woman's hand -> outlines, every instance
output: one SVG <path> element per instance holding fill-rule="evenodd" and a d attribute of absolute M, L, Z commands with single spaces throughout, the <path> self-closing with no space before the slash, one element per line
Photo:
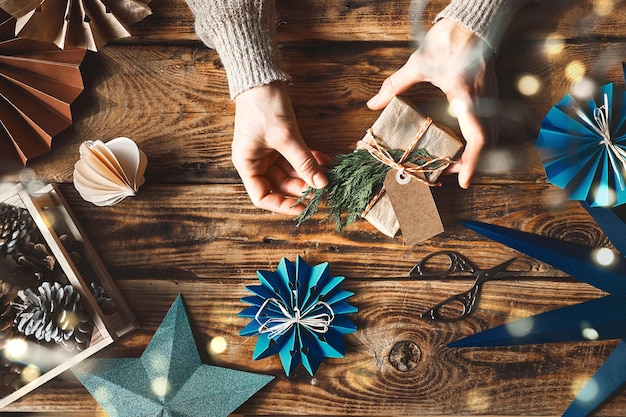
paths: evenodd
<path fill-rule="evenodd" d="M 497 112 L 497 84 L 492 57 L 493 52 L 484 41 L 462 25 L 447 19 L 442 19 L 433 25 L 425 37 L 422 45 L 410 57 L 404 66 L 385 80 L 378 93 L 367 104 L 373 110 L 383 109 L 394 95 L 398 95 L 420 82 L 430 82 L 444 92 L 451 107 L 457 116 L 461 132 L 467 142 L 459 164 L 452 165 L 454 171 L 458 173 L 458 183 L 463 188 L 468 188 L 472 176 L 476 169 L 481 151 L 488 142 L 495 141 L 499 130 Z"/>
<path fill-rule="evenodd" d="M 306 145 L 299 131 L 293 108 L 284 83 L 277 82 L 252 88 L 238 95 L 235 100 L 236 106 L 234 133 L 232 145 L 232 160 L 254 205 L 260 208 L 284 214 L 297 215 L 305 205 L 294 206 L 296 200 L 309 185 L 318 188 L 326 187 L 328 180 L 320 165 L 329 162 L 330 158 L 322 153 L 310 150 Z"/>

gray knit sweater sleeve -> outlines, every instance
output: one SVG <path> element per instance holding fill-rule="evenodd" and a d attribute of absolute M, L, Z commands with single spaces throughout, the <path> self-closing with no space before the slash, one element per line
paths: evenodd
<path fill-rule="evenodd" d="M 231 97 L 235 98 L 238 94 L 252 87 L 268 84 L 274 81 L 286 81 L 290 78 L 283 69 L 275 35 L 276 19 L 274 0 L 186 0 L 196 18 L 195 29 L 198 36 L 207 46 L 216 50 L 220 56 L 227 75 Z"/>
<path fill-rule="evenodd" d="M 452 20 L 468 28 L 487 43 L 492 50 L 497 51 L 501 39 L 508 25 L 517 11 L 531 0 L 452 0 L 447 7 L 438 14 L 435 21 L 445 18 Z"/>
<path fill-rule="evenodd" d="M 195 27 L 197 35 L 205 44 L 218 52 L 226 70 L 231 97 L 235 98 L 238 94 L 252 87 L 268 84 L 274 81 L 286 81 L 290 78 L 283 68 L 275 36 L 276 16 L 274 0 L 186 0 L 196 18 Z M 436 20 L 444 18 L 453 20 L 467 27 L 487 42 L 492 49 L 496 49 L 503 32 L 515 12 L 529 0 L 452 0 L 448 6 L 437 16 Z"/>

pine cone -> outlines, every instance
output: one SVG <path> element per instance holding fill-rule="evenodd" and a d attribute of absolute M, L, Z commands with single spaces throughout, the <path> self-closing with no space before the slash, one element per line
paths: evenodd
<path fill-rule="evenodd" d="M 13 363 L 4 359 L 3 360 L 3 355 L 0 355 L 0 398 L 5 397 L 25 385 L 21 377 L 21 374 L 26 365 L 17 363 Z"/>
<path fill-rule="evenodd" d="M 67 279 L 65 275 L 53 254 L 51 254 L 48 246 L 43 243 L 38 243 L 28 242 L 21 245 L 21 249 L 13 251 L 13 260 L 28 273 L 32 274 L 38 281 L 45 281 L 66 283 Z M 63 233 L 59 238 L 65 249 L 69 257 L 77 268 L 80 264 L 82 259 L 82 243 L 77 241 L 71 236 Z"/>
<path fill-rule="evenodd" d="M 93 329 L 93 325 L 88 314 L 83 310 L 80 295 L 71 285 L 63 286 L 57 282 L 53 284 L 44 281 L 37 289 L 37 293 L 29 289 L 18 291 L 19 302 L 12 303 L 17 312 L 14 322 L 17 326 L 17 330 L 27 336 L 32 336 L 39 341 L 54 342 L 61 344 L 71 351 L 75 348 L 82 351 L 89 346 Z"/>
<path fill-rule="evenodd" d="M 35 224 L 30 214 L 27 210 L 11 205 L 2 203 L 0 206 L 0 257 L 4 257 L 16 249 L 22 241 L 28 241 L 30 234 L 35 228 Z"/>
<path fill-rule="evenodd" d="M 26 271 L 33 274 L 38 281 L 58 281 L 59 274 L 55 257 L 49 253 L 47 246 L 41 243 L 32 243 L 30 242 L 25 244 L 22 250 L 13 252 L 13 258 L 17 264 L 21 266 Z"/>
<path fill-rule="evenodd" d="M 112 296 L 110 292 L 105 289 L 102 285 L 92 282 L 90 285 L 90 289 L 93 296 L 100 308 L 105 312 L 110 311 L 116 307 L 116 303 Z"/>
<path fill-rule="evenodd" d="M 83 257 L 84 247 L 83 243 L 77 240 L 72 236 L 68 234 L 62 234 L 58 237 L 61 243 L 68 254 L 68 255 L 76 267 L 80 265 Z"/>
<path fill-rule="evenodd" d="M 11 304 L 11 302 L 17 297 L 17 290 L 10 284 L 0 280 L 0 350 L 5 347 L 7 342 L 14 336 L 14 328 L 13 324 L 15 316 L 15 312 Z"/>

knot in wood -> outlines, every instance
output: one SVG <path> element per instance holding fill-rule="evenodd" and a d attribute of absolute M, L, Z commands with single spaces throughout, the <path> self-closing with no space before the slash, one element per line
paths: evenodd
<path fill-rule="evenodd" d="M 393 367 L 402 372 L 407 372 L 416 368 L 421 358 L 421 351 L 418 345 L 413 342 L 404 340 L 396 343 L 389 354 L 389 360 Z"/>

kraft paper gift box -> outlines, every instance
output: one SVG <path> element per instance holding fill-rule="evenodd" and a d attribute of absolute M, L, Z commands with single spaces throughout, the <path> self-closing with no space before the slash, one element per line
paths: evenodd
<path fill-rule="evenodd" d="M 385 190 L 366 213 L 362 216 L 386 236 L 394 237 L 402 227 L 402 231 L 406 245 L 412 245 L 442 232 L 443 228 L 438 212 L 428 185 L 413 178 L 406 184 L 404 189 L 395 185 L 392 177 L 396 176 L 397 170 L 392 169 L 385 182 Z M 453 159 L 463 147 L 463 143 L 451 133 L 435 124 L 428 118 L 422 115 L 410 104 L 394 96 L 362 140 L 369 143 L 375 141 L 386 149 L 398 149 L 407 150 L 419 135 L 414 147 L 424 149 L 434 156 Z M 425 180 L 435 184 L 440 172 L 425 173 Z M 399 198 L 390 198 L 390 192 L 398 193 Z"/>

